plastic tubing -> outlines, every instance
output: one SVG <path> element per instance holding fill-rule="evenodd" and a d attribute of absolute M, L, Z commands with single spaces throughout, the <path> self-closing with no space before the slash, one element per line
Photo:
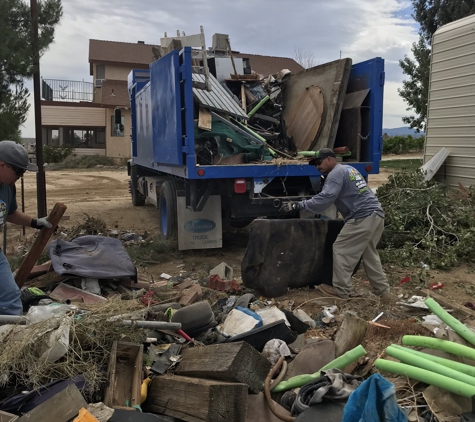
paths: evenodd
<path fill-rule="evenodd" d="M 268 95 L 258 102 L 258 103 L 248 114 L 249 119 L 254 114 L 270 99 L 269 95 Z"/>
<path fill-rule="evenodd" d="M 390 346 L 392 347 L 403 350 L 413 355 L 419 356 L 431 361 L 463 373 L 472 376 L 470 377 L 475 377 L 475 367 L 466 364 L 435 356 L 425 353 L 406 348 L 399 345 L 394 344 Z"/>
<path fill-rule="evenodd" d="M 402 337 L 402 344 L 407 346 L 424 347 L 433 349 L 440 350 L 459 356 L 465 357 L 469 359 L 475 360 L 475 349 L 449 341 L 422 336 L 417 336 L 407 335 Z"/>
<path fill-rule="evenodd" d="M 431 371 L 438 374 L 449 377 L 449 378 L 463 382 L 470 385 L 475 386 L 475 378 L 471 376 L 431 361 L 420 356 L 414 355 L 404 350 L 390 346 L 386 348 L 386 354 L 400 360 L 403 363 L 407 364 Z"/>
<path fill-rule="evenodd" d="M 360 344 L 358 346 L 335 359 L 327 364 L 314 374 L 304 374 L 293 377 L 286 381 L 281 382 L 271 389 L 272 393 L 275 393 L 285 391 L 302 386 L 319 378 L 322 371 L 332 369 L 342 369 L 366 354 L 365 349 Z"/>
<path fill-rule="evenodd" d="M 425 303 L 429 309 L 444 322 L 458 334 L 470 343 L 470 344 L 475 345 L 475 333 L 454 317 L 445 311 L 435 300 L 431 298 L 426 298 Z"/>
<path fill-rule="evenodd" d="M 399 375 L 406 376 L 412 379 L 436 386 L 450 392 L 466 397 L 470 397 L 475 395 L 475 386 L 470 385 L 430 371 L 405 364 L 381 359 L 377 359 L 375 362 L 375 366 L 380 370 Z"/>

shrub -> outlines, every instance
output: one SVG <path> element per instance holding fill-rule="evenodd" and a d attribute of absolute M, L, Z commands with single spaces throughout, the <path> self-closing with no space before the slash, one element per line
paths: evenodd
<path fill-rule="evenodd" d="M 424 145 L 425 137 L 423 136 L 415 138 L 410 135 L 405 136 L 393 136 L 383 140 L 383 154 L 398 154 L 405 153 L 413 151 L 422 151 Z"/>
<path fill-rule="evenodd" d="M 45 163 L 59 163 L 61 162 L 72 153 L 72 148 L 68 146 L 46 145 L 43 148 L 43 159 Z"/>

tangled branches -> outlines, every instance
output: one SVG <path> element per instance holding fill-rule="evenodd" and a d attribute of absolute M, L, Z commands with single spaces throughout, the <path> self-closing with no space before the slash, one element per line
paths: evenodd
<path fill-rule="evenodd" d="M 461 186 L 457 188 L 450 187 L 433 181 L 425 182 L 421 173 L 404 170 L 391 176 L 386 184 L 378 189 L 377 194 L 386 214 L 385 225 L 385 233 L 382 240 L 383 249 L 381 256 L 384 262 L 393 263 L 404 266 L 419 266 L 421 262 L 429 265 L 433 268 L 449 268 L 462 262 L 475 261 L 475 246 L 473 240 L 475 233 L 475 191 L 472 187 L 468 189 Z"/>

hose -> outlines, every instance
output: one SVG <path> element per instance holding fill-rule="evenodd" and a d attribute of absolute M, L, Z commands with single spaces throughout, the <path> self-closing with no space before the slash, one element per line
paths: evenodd
<path fill-rule="evenodd" d="M 475 386 L 470 385 L 460 381 L 423 369 L 397 362 L 394 362 L 382 359 L 377 359 L 375 362 L 375 366 L 380 370 L 399 375 L 406 376 L 412 379 L 423 382 L 427 384 L 432 385 L 453 393 L 467 397 L 472 397 L 475 393 Z"/>
<path fill-rule="evenodd" d="M 419 356 L 431 361 L 463 373 L 471 376 L 475 378 L 475 367 L 460 362 L 454 361 L 425 353 L 411 349 L 405 348 L 399 345 L 394 344 L 390 346 L 395 348 L 404 350 L 409 353 L 414 355 Z"/>
<path fill-rule="evenodd" d="M 321 377 L 321 371 L 332 369 L 342 369 L 344 368 L 366 354 L 365 349 L 360 344 L 358 346 L 335 359 L 320 369 L 320 370 L 313 374 L 306 374 L 293 377 L 286 381 L 281 382 L 272 389 L 273 393 L 285 391 L 302 386 Z"/>
<path fill-rule="evenodd" d="M 270 387 L 270 389 L 280 383 L 284 377 L 286 373 L 288 368 L 288 364 L 287 361 L 284 360 L 282 366 L 282 368 L 279 374 L 275 380 L 271 380 Z"/>
<path fill-rule="evenodd" d="M 141 395 L 140 404 L 143 404 L 145 401 L 147 397 L 148 391 L 148 387 L 150 383 L 152 380 L 152 378 L 148 377 L 143 380 L 141 387 Z"/>
<path fill-rule="evenodd" d="M 470 385 L 475 386 L 475 378 L 471 376 L 431 361 L 423 357 L 412 354 L 404 350 L 390 346 L 386 348 L 386 354 L 400 360 L 403 363 L 407 364 L 431 371 L 438 374 L 449 377 L 449 378 L 463 382 Z"/>
<path fill-rule="evenodd" d="M 282 415 L 276 410 L 274 406 L 274 402 L 271 397 L 270 390 L 270 382 L 274 375 L 281 366 L 284 361 L 285 357 L 282 355 L 274 366 L 270 371 L 265 380 L 264 387 L 264 392 L 267 403 L 269 408 L 274 415 L 278 418 L 286 422 L 293 422 L 297 418 L 290 416 Z"/>
<path fill-rule="evenodd" d="M 424 347 L 444 351 L 452 354 L 470 359 L 475 360 L 475 349 L 449 341 L 422 336 L 415 336 L 407 335 L 402 337 L 402 344 L 407 346 Z"/>
<path fill-rule="evenodd" d="M 475 333 L 454 317 L 448 313 L 432 298 L 428 298 L 424 302 L 433 313 L 437 316 L 458 334 L 470 343 L 475 346 Z"/>

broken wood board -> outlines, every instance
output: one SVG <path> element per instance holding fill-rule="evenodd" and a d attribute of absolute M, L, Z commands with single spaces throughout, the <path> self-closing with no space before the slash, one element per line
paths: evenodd
<path fill-rule="evenodd" d="M 349 312 L 345 312 L 342 323 L 336 334 L 334 342 L 335 344 L 335 356 L 338 357 L 350 350 L 361 344 L 365 336 L 368 322 Z"/>
<path fill-rule="evenodd" d="M 263 390 L 265 379 L 271 368 L 271 363 L 249 344 L 245 342 L 210 345 L 205 347 L 185 349 L 181 352 L 182 359 L 175 372 L 178 375 L 200 378 L 206 378 L 224 381 L 242 383 L 247 384 L 253 393 L 257 393 Z"/>
<path fill-rule="evenodd" d="M 287 135 L 292 138 L 297 151 L 307 151 L 311 149 L 322 128 L 322 123 L 324 111 L 324 98 L 321 89 L 315 84 L 304 89 L 299 96 L 297 101 L 294 105 L 285 121 L 286 125 Z"/>
<path fill-rule="evenodd" d="M 25 283 L 28 287 L 44 288 L 68 279 L 70 277 L 59 275 L 52 271 L 45 274 L 30 280 Z"/>
<path fill-rule="evenodd" d="M 116 408 L 129 408 L 141 404 L 142 365 L 143 363 L 143 345 L 126 342 L 119 342 L 115 341 L 113 344 L 108 369 L 108 384 L 105 391 L 104 400 L 104 404 L 109 407 Z"/>
<path fill-rule="evenodd" d="M 206 108 L 200 106 L 199 109 L 199 113 L 198 128 L 204 130 L 210 131 L 212 128 L 212 118 L 210 110 Z"/>
<path fill-rule="evenodd" d="M 230 421 L 237 422 L 245 421 L 246 415 L 248 391 L 247 385 L 239 383 L 232 383 L 173 375 L 163 375 L 153 378 L 149 387 L 147 399 L 143 406 L 145 410 L 178 418 L 188 422 L 198 422 L 202 421 L 217 422 L 226 422 Z"/>
<path fill-rule="evenodd" d="M 81 299 L 85 304 L 89 304 L 102 303 L 107 302 L 107 298 L 103 297 L 69 285 L 64 283 L 61 283 L 48 295 L 53 299 L 59 302 L 63 302 L 66 300 L 76 301 L 77 299 Z"/>
<path fill-rule="evenodd" d="M 63 422 L 67 422 L 78 415 L 79 410 L 84 407 L 87 407 L 87 403 L 76 386 L 75 384 L 70 384 L 68 387 L 53 396 L 33 409 L 23 415 L 17 422 L 42 422 L 46 421 Z"/>
<path fill-rule="evenodd" d="M 48 228 L 43 227 L 40 231 L 35 241 L 19 268 L 15 276 L 15 281 L 20 289 L 24 285 L 32 269 L 35 265 L 57 226 L 60 220 L 67 208 L 64 204 L 56 203 L 52 211 L 47 219 L 51 223 L 52 227 Z"/>
<path fill-rule="evenodd" d="M 318 150 L 325 147 L 333 148 L 339 123 L 341 113 L 348 84 L 352 63 L 351 59 L 347 58 L 328 63 L 308 69 L 291 76 L 283 85 L 283 103 L 285 106 L 283 112 L 283 117 L 286 122 L 301 93 L 308 87 L 312 85 L 319 86 L 323 94 L 326 109 L 322 124 L 323 126 L 319 135 L 314 141 L 311 147 L 312 150 Z"/>

